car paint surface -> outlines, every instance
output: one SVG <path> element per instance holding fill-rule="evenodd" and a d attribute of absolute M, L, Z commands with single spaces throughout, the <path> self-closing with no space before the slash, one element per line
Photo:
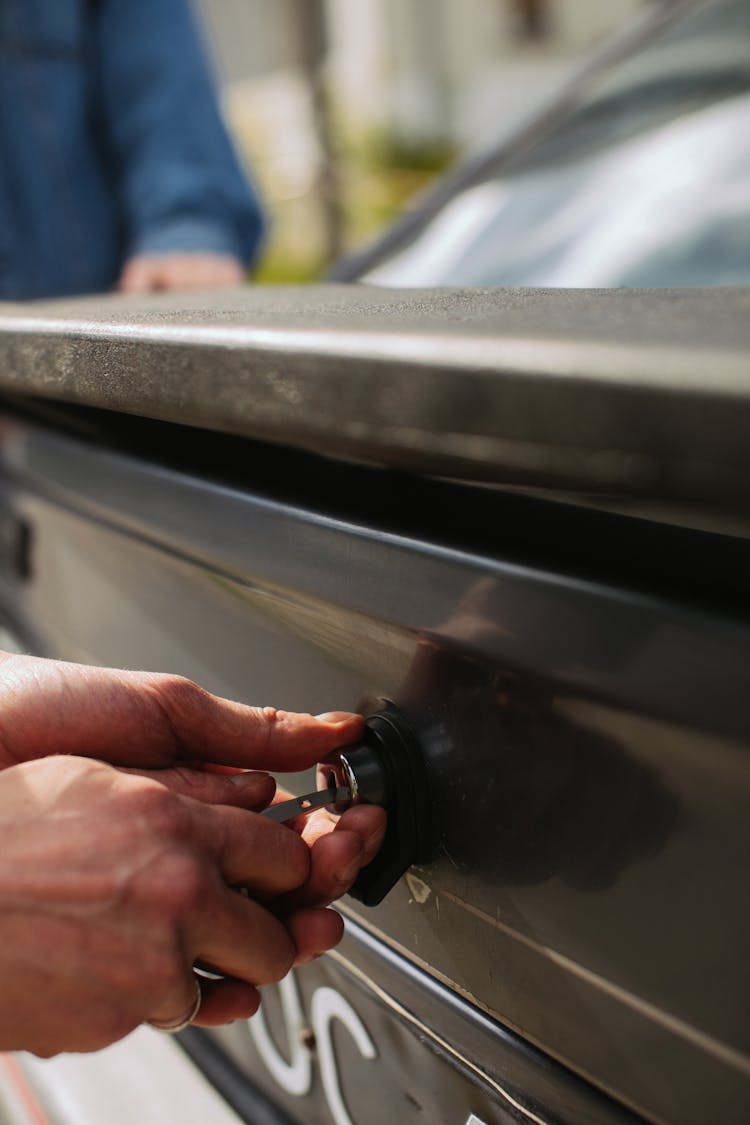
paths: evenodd
<path fill-rule="evenodd" d="M 115 296 L 4 306 L 0 311 L 0 391 L 49 412 L 60 402 L 177 424 L 167 440 L 193 426 L 205 435 L 183 462 L 202 461 L 208 434 L 225 434 L 409 473 L 525 489 L 613 510 L 620 504 L 648 518 L 746 535 L 750 529 L 750 392 L 747 356 L 750 345 L 750 288 L 650 290 L 563 290 L 516 289 L 386 290 L 350 285 L 237 289 L 226 294 Z M 235 450 L 239 465 L 257 459 L 250 446 Z M 272 475 L 283 475 L 277 459 Z M 300 489 L 288 482 L 290 497 Z"/>
<path fill-rule="evenodd" d="M 513 526 L 507 527 L 507 552 L 454 542 L 448 505 L 441 525 L 412 538 L 383 526 L 336 518 L 321 506 L 277 500 L 258 479 L 240 488 L 13 422 L 6 431 L 6 502 L 31 528 L 30 578 L 17 584 L 19 613 L 50 655 L 118 665 L 171 668 L 229 696 L 303 710 L 366 706 L 385 696 L 414 716 L 426 748 L 436 832 L 436 861 L 410 873 L 378 909 L 367 911 L 348 901 L 345 913 L 384 947 L 565 1067 L 655 1122 L 743 1121 L 750 1080 L 747 1008 L 748 704 L 750 633 L 745 613 L 653 594 L 638 584 L 599 582 L 554 568 L 555 544 L 549 541 L 550 565 L 523 565 L 513 560 Z M 368 972 L 376 982 L 385 971 L 375 955 Z M 549 1119 L 581 1120 L 555 1105 Z M 366 957 L 354 939 L 351 963 Z M 476 1061 L 490 1074 L 491 1051 Z"/>

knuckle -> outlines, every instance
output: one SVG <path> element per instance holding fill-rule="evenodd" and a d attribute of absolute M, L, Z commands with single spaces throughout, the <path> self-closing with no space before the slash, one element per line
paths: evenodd
<path fill-rule="evenodd" d="M 154 678 L 154 685 L 162 703 L 169 707 L 181 708 L 194 707 L 201 704 L 208 697 L 208 693 L 193 681 L 186 677 L 170 674 L 162 674 Z"/>
<path fill-rule="evenodd" d="M 162 726 L 176 748 L 182 745 L 182 732 L 193 724 L 199 729 L 210 709 L 212 697 L 207 691 L 188 678 L 171 674 L 155 674 L 150 677 L 147 690 L 151 701 L 159 713 Z"/>
<path fill-rule="evenodd" d="M 139 811 L 143 820 L 148 824 L 148 829 L 160 838 L 179 841 L 189 835 L 192 818 L 188 807 L 181 799 L 157 782 L 146 782 L 139 788 L 137 800 Z"/>
<path fill-rule="evenodd" d="M 284 713 L 272 706 L 251 708 L 259 723 L 259 730 L 257 735 L 263 744 L 258 748 L 267 750 L 269 747 L 274 737 L 274 728 L 282 724 Z"/>
<path fill-rule="evenodd" d="M 202 865 L 197 858 L 187 853 L 171 853 L 162 857 L 150 873 L 148 894 L 157 909 L 167 918 L 179 920 L 191 915 L 205 904 L 207 888 L 207 877 Z"/>
<path fill-rule="evenodd" d="M 187 796 L 200 799 L 202 797 L 221 793 L 230 788 L 228 779 L 222 775 L 206 773 L 188 766 L 175 766 L 170 768 L 171 776 L 179 791 Z"/>

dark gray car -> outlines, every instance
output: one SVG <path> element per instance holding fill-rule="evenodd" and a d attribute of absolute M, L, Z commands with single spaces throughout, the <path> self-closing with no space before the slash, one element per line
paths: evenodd
<path fill-rule="evenodd" d="M 750 288 L 712 283 L 747 281 L 742 224 L 717 239 L 701 228 L 709 262 L 727 245 L 726 267 L 698 288 L 692 251 L 674 289 L 464 288 L 388 289 L 342 285 L 149 300 L 95 299 L 0 309 L 0 609 L 6 644 L 72 660 L 179 672 L 226 696 L 307 711 L 360 709 L 388 744 L 389 863 L 343 903 L 347 933 L 340 948 L 266 992 L 260 1016 L 219 1031 L 182 1032 L 181 1047 L 223 1099 L 206 1119 L 307 1123 L 651 1123 L 744 1125 L 750 1113 L 750 908 L 746 865 L 750 854 L 750 440 Z M 730 85 L 675 120 L 649 100 L 649 131 L 623 124 L 622 146 L 735 112 L 747 89 Z M 399 265 L 435 230 L 429 206 L 415 226 L 351 271 L 358 276 Z M 694 29 L 742 8 L 686 4 L 658 17 L 643 49 L 678 40 L 680 11 Z M 43 1073 L 26 1068 L 54 1123 L 93 1125 L 44 1092 Z M 175 1078 L 162 1054 L 128 1056 L 149 1078 L 145 1091 Z M 740 129 L 723 167 L 741 169 L 749 136 Z M 155 1100 L 132 1082 L 130 1120 L 150 1120 L 136 1098 Z M 94 1057 L 88 1075 L 112 1073 Z M 291 779 L 300 794 L 312 779 Z"/>

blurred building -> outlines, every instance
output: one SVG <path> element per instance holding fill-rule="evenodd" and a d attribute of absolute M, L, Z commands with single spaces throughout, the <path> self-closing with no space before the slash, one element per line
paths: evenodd
<path fill-rule="evenodd" d="M 317 256 L 325 258 L 340 241 L 336 225 L 350 225 L 356 235 L 368 228 L 367 207 L 378 217 L 388 213 L 388 200 L 380 194 L 381 185 L 367 181 L 351 156 L 371 150 L 389 154 L 391 162 L 424 168 L 464 149 L 488 146 L 555 94 L 582 54 L 644 6 L 644 0 L 462 0 L 258 0 L 199 0 L 224 88 L 228 120 L 276 210 L 297 210 L 300 233 L 290 237 L 282 252 L 293 257 L 303 241 L 318 240 Z M 407 192 L 410 181 L 401 177 L 394 193 Z M 354 197 L 361 188 L 365 195 L 361 207 Z"/>
<path fill-rule="evenodd" d="M 338 106 L 354 127 L 371 126 L 394 131 L 405 144 L 441 141 L 463 144 L 475 140 L 480 120 L 502 117 L 503 109 L 492 92 L 502 90 L 507 93 L 514 80 L 529 75 L 520 103 L 536 87 L 542 98 L 580 55 L 644 6 L 639 0 L 515 0 L 319 0 L 326 20 L 329 45 L 328 72 Z M 300 4 L 315 5 L 313 0 L 200 0 L 224 80 L 230 85 L 244 85 L 298 68 L 298 23 Z"/>
<path fill-rule="evenodd" d="M 488 143 L 523 110 L 530 111 L 552 91 L 570 68 L 571 62 L 642 6 L 642 0 L 608 0 L 607 5 L 590 0 L 347 0 L 328 0 L 332 45 L 331 64 L 335 83 L 351 112 L 363 120 L 387 126 L 404 145 L 449 142 L 461 146 Z"/>

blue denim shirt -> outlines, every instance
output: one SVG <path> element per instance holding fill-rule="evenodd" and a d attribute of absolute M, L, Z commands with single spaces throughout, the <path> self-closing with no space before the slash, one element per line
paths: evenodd
<path fill-rule="evenodd" d="M 10 299 L 102 291 L 114 285 L 124 261 L 134 254 L 199 250 L 231 253 L 248 263 L 257 250 L 262 230 L 260 207 L 241 170 L 218 114 L 214 91 L 188 0 L 0 0 L 0 297 Z"/>

